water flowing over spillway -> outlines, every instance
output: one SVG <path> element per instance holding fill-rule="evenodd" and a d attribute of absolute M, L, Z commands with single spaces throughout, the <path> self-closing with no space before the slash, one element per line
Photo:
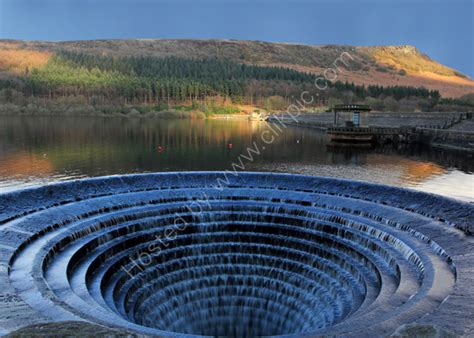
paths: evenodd
<path fill-rule="evenodd" d="M 450 312 L 474 300 L 471 282 L 472 263 L 467 255 L 474 247 L 471 235 L 474 210 L 472 205 L 433 195 L 385 186 L 342 180 L 294 175 L 257 173 L 188 172 L 118 176 L 74 181 L 0 195 L 0 287 L 0 330 L 7 332 L 32 323 L 43 322 L 82 320 L 144 334 L 168 336 L 297 336 L 306 335 L 377 336 L 389 334 L 402 324 L 414 322 L 436 324 L 464 334 L 472 325 L 470 310 L 462 312 L 453 320 Z"/>

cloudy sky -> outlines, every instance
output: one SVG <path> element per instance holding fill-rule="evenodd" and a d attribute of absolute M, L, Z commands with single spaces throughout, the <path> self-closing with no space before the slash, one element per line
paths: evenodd
<path fill-rule="evenodd" d="M 473 52 L 474 24 L 474 0 L 322 0 L 153 0 L 0 0 L 0 38 L 18 39 L 65 40 L 112 38 L 203 38 L 242 39 L 315 44 L 384 45 L 410 44 L 415 46 L 438 61 L 459 70 L 474 78 Z"/>

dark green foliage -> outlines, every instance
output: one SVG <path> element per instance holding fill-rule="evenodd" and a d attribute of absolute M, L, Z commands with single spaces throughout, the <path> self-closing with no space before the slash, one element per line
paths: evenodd
<path fill-rule="evenodd" d="M 272 96 L 280 96 L 283 102 L 288 102 L 293 98 L 298 98 L 303 91 L 316 92 L 319 101 L 314 104 L 324 104 L 331 98 L 344 99 L 349 94 L 361 100 L 367 97 L 379 98 L 392 97 L 397 100 L 412 97 L 439 100 L 439 92 L 420 88 L 397 86 L 392 87 L 372 86 L 367 87 L 338 81 L 334 83 L 318 80 L 319 87 L 327 83 L 327 90 L 318 91 L 314 84 L 319 75 L 295 71 L 289 68 L 248 65 L 220 59 L 187 59 L 175 57 L 160 58 L 151 56 L 115 57 L 65 52 L 61 52 L 53 57 L 44 68 L 29 70 L 28 74 L 15 80 L 0 81 L 0 89 L 14 89 L 26 95 L 51 99 L 73 96 L 84 96 L 90 104 L 96 105 L 113 103 L 126 104 L 142 104 L 166 106 L 199 101 L 201 105 L 206 98 L 218 96 L 231 99 L 232 102 L 254 104 Z"/>
<path fill-rule="evenodd" d="M 389 71 L 389 68 L 381 66 L 376 66 L 376 70 L 379 72 L 381 72 L 385 73 Z"/>
<path fill-rule="evenodd" d="M 439 100 L 440 105 L 441 104 L 448 105 L 455 105 L 459 106 L 464 107 L 474 108 L 474 102 L 471 102 L 468 100 L 460 98 L 456 99 L 457 98 L 443 98 Z"/>
<path fill-rule="evenodd" d="M 186 59 L 174 57 L 163 58 L 151 57 L 134 57 L 118 58 L 65 52 L 57 55 L 42 69 L 33 70 L 29 76 L 25 78 L 25 87 L 28 94 L 56 96 L 81 94 L 87 97 L 93 94 L 104 96 L 108 99 L 115 97 L 123 98 L 128 102 L 160 102 L 172 100 L 178 102 L 200 99 L 210 96 L 220 95 L 237 99 L 243 97 L 248 80 L 271 81 L 288 81 L 294 83 L 310 83 L 315 80 L 315 76 L 285 68 L 245 65 L 223 60 L 213 59 L 202 60 Z"/>
<path fill-rule="evenodd" d="M 403 98 L 412 97 L 427 98 L 430 96 L 430 92 L 427 88 L 420 87 L 396 86 L 385 87 L 374 85 L 368 85 L 367 90 L 368 96 L 374 97 L 376 98 L 382 96 L 389 96 L 399 100 Z M 439 94 L 440 93 L 436 91 Z"/>
<path fill-rule="evenodd" d="M 338 80 L 333 86 L 339 91 L 349 91 L 353 93 L 360 98 L 364 98 L 367 96 L 378 98 L 383 96 L 388 97 L 392 97 L 398 100 L 409 97 L 428 98 L 431 96 L 433 98 L 440 97 L 439 92 L 434 90 L 430 91 L 428 89 L 421 87 L 397 86 L 392 86 L 386 87 L 375 85 L 370 85 L 366 87 L 347 82 L 343 83 Z"/>

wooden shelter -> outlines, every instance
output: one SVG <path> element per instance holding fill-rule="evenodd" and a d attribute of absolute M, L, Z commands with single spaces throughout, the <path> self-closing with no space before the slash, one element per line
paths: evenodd
<path fill-rule="evenodd" d="M 348 104 L 344 105 L 337 105 L 333 108 L 334 116 L 334 126 L 355 127 L 368 127 L 369 123 L 369 113 L 372 109 L 367 105 L 363 105 Z"/>

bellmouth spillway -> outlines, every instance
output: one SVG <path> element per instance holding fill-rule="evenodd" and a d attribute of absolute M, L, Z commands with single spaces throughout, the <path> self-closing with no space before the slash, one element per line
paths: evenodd
<path fill-rule="evenodd" d="M 387 336 L 405 323 L 433 324 L 459 334 L 474 334 L 473 236 L 474 205 L 438 196 L 392 187 L 345 180 L 284 174 L 255 173 L 187 172 L 113 176 L 60 183 L 0 195 L 0 332 L 6 333 L 36 322 L 85 321 L 141 334 L 164 336 L 231 336 L 236 337 L 267 336 Z"/>

